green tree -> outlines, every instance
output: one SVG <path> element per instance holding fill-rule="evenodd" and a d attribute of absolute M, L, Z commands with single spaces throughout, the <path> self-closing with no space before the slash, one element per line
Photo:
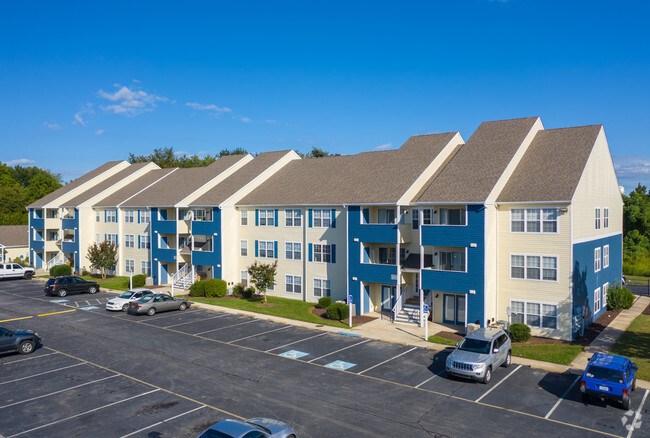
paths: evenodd
<path fill-rule="evenodd" d="M 311 151 L 305 154 L 303 153 L 299 153 L 302 159 L 303 158 L 318 158 L 336 156 L 340 156 L 340 154 L 331 154 L 328 152 L 316 147 L 313 147 Z"/>
<path fill-rule="evenodd" d="M 101 270 L 102 278 L 106 280 L 107 271 L 113 268 L 118 263 L 118 245 L 108 241 L 104 241 L 99 244 L 93 244 L 88 247 L 88 252 L 87 259 L 89 260 L 92 268 Z"/>
<path fill-rule="evenodd" d="M 253 284 L 255 285 L 256 289 L 264 294 L 264 303 L 267 303 L 267 298 L 266 293 L 267 289 L 273 287 L 275 284 L 275 277 L 277 269 L 277 260 L 272 264 L 263 264 L 256 261 L 251 265 L 247 269 Z"/>
<path fill-rule="evenodd" d="M 228 149 L 224 149 L 220 151 L 219 156 L 220 157 L 232 155 L 244 155 L 248 153 L 245 149 L 244 149 L 240 147 L 230 150 Z"/>
<path fill-rule="evenodd" d="M 218 156 L 208 155 L 201 157 L 196 154 L 190 156 L 178 154 L 174 152 L 173 147 L 167 148 L 156 148 L 152 154 L 146 155 L 136 155 L 130 152 L 128 160 L 131 163 L 152 162 L 163 168 L 171 168 L 178 167 L 182 168 L 199 167 L 204 167 L 210 165 L 219 157 L 230 155 L 248 154 L 244 148 L 223 149 Z"/>
<path fill-rule="evenodd" d="M 627 196 L 623 196 L 624 203 L 623 212 L 624 248 L 624 252 L 623 269 L 624 273 L 632 275 L 649 275 L 650 269 L 648 262 L 650 259 L 650 194 L 645 186 L 640 184 Z"/>

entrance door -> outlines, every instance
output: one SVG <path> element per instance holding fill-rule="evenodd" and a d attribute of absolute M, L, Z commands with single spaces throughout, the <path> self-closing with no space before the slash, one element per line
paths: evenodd
<path fill-rule="evenodd" d="M 160 283 L 158 284 L 164 285 L 162 284 L 167 284 L 168 280 L 168 269 L 167 264 L 161 264 L 160 267 Z"/>
<path fill-rule="evenodd" d="M 382 285 L 381 309 L 383 311 L 391 311 L 395 303 L 396 286 Z"/>
<path fill-rule="evenodd" d="M 443 322 L 446 323 L 465 326 L 465 295 L 451 294 L 444 294 L 443 297 L 444 301 L 443 306 L 444 309 Z"/>

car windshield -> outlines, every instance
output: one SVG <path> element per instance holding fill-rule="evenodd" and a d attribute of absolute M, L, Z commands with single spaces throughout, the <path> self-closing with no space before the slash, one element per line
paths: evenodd
<path fill-rule="evenodd" d="M 151 300 L 152 298 L 152 296 L 145 296 L 141 298 L 137 300 L 137 301 L 145 303 Z"/>
<path fill-rule="evenodd" d="M 55 283 L 55 279 L 53 278 L 51 278 L 47 280 L 46 285 L 50 286 L 51 285 Z"/>
<path fill-rule="evenodd" d="M 622 371 L 606 368 L 599 366 L 592 365 L 587 368 L 586 377 L 617 383 L 624 383 Z"/>
<path fill-rule="evenodd" d="M 233 436 L 213 429 L 209 429 L 199 436 L 199 438 L 234 438 Z"/>
<path fill-rule="evenodd" d="M 123 293 L 118 297 L 121 298 L 127 299 L 131 297 L 135 292 L 131 291 L 127 291 Z"/>
<path fill-rule="evenodd" d="M 474 339 L 470 338 L 465 338 L 460 344 L 458 348 L 461 350 L 466 351 L 483 354 L 488 354 L 490 347 L 490 341 Z"/>

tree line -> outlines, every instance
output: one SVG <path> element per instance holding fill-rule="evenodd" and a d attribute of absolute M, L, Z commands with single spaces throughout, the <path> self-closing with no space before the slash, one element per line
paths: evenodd
<path fill-rule="evenodd" d="M 0 225 L 28 225 L 28 218 L 27 205 L 39 199 L 56 190 L 62 186 L 62 176 L 34 166 L 26 167 L 18 165 L 13 167 L 0 163 Z"/>
<path fill-rule="evenodd" d="M 644 185 L 639 184 L 629 195 L 623 195 L 624 204 L 623 217 L 624 241 L 623 246 L 624 250 L 623 273 L 630 275 L 637 275 L 650 276 L 650 193 Z"/>

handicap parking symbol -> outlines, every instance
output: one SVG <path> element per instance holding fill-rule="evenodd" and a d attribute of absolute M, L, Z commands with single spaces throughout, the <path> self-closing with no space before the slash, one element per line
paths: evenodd
<path fill-rule="evenodd" d="M 293 359 L 298 359 L 302 357 L 307 356 L 309 353 L 302 352 L 294 350 L 290 350 L 278 355 L 280 356 Z"/>
<path fill-rule="evenodd" d="M 356 364 L 342 361 L 341 360 L 337 360 L 337 361 L 324 365 L 326 367 L 339 370 L 346 370 L 355 366 L 356 366 Z"/>
<path fill-rule="evenodd" d="M 93 306 L 87 306 L 85 307 L 81 307 L 80 310 L 95 310 L 100 308 L 101 307 Z"/>
<path fill-rule="evenodd" d="M 50 300 L 50 302 L 57 303 L 62 303 L 69 302 L 69 300 L 65 299 L 58 299 L 54 300 Z"/>

